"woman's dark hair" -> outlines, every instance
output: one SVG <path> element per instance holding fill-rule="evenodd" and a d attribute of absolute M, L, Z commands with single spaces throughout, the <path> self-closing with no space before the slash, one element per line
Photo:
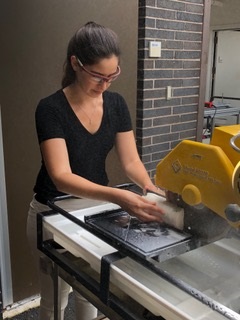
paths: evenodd
<path fill-rule="evenodd" d="M 71 39 L 68 45 L 67 53 L 67 57 L 64 66 L 64 73 L 62 81 L 62 86 L 63 88 L 69 85 L 74 82 L 76 77 L 75 72 L 71 65 L 71 56 L 74 55 L 78 57 L 81 62 L 85 65 L 92 65 L 98 63 L 100 59 L 108 58 L 114 55 L 118 57 L 120 56 L 120 51 L 118 38 L 115 32 L 110 29 L 100 25 L 94 22 L 89 22 L 79 29 Z"/>

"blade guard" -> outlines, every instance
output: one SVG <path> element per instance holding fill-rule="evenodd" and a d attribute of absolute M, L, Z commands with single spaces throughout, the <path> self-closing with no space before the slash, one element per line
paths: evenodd
<path fill-rule="evenodd" d="M 187 140 L 183 140 L 157 165 L 155 181 L 156 185 L 174 193 L 180 194 L 183 200 L 188 204 L 192 206 L 203 204 L 222 217 L 227 220 L 230 225 L 236 228 L 240 227 L 240 220 L 236 221 L 230 221 L 225 214 L 225 210 L 230 203 L 232 203 L 240 205 L 240 197 L 233 191 L 232 184 L 232 178 L 234 170 L 234 166 L 222 149 L 218 146 L 205 144 L 204 143 Z"/>

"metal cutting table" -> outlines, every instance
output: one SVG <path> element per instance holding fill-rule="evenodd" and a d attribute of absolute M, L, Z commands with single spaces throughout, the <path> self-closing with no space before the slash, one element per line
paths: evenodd
<path fill-rule="evenodd" d="M 207 127 L 209 127 L 211 132 L 210 136 L 212 136 L 212 132 L 215 126 L 216 118 L 223 118 L 229 116 L 235 116 L 236 118 L 236 124 L 239 124 L 240 116 L 240 108 L 236 107 L 232 107 L 228 105 L 222 105 L 210 108 L 204 107 L 204 119 L 207 119 Z"/>
<path fill-rule="evenodd" d="M 143 255 L 141 251 L 133 250 L 131 245 L 125 249 L 121 241 L 109 241 L 108 232 L 99 232 L 98 228 L 93 232 L 92 226 L 86 222 L 89 218 L 94 217 L 100 213 L 113 212 L 120 208 L 114 204 L 83 199 L 66 199 L 55 202 L 51 210 L 38 214 L 38 248 L 51 258 L 54 263 L 55 269 L 54 283 L 55 289 L 55 320 L 59 319 L 59 307 L 57 291 L 58 275 L 64 279 L 91 302 L 104 314 L 110 319 L 116 320 L 120 319 L 133 320 L 156 319 L 177 320 L 186 319 L 203 320 L 240 319 L 240 248 L 238 239 L 224 239 L 205 246 L 192 248 L 192 241 L 188 242 L 177 248 L 172 255 L 167 247 L 173 247 L 171 243 L 167 244 L 162 257 L 158 254 L 154 255 Z M 49 239 L 44 239 L 44 230 L 50 231 L 53 236 Z M 157 241 L 155 233 L 153 241 Z M 165 237 L 172 237 L 171 233 Z M 186 241 L 186 236 L 182 242 Z"/>

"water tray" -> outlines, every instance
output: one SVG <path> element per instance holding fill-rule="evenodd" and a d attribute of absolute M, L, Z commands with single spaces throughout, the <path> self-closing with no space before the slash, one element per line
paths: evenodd
<path fill-rule="evenodd" d="M 197 247 L 196 240 L 189 234 L 178 231 L 166 225 L 155 222 L 145 223 L 130 215 L 125 211 L 121 209 L 117 209 L 86 216 L 84 218 L 86 224 L 92 229 L 91 232 L 95 234 L 99 235 L 99 232 L 110 241 L 108 243 L 121 251 L 121 250 L 129 254 L 129 252 L 142 258 L 147 259 L 150 257 L 156 257 L 160 262 L 191 250 Z"/>

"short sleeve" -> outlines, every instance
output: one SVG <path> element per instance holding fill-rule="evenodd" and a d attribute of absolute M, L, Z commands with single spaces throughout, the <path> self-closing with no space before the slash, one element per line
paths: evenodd
<path fill-rule="evenodd" d="M 56 138 L 65 138 L 64 131 L 62 124 L 61 117 L 61 110 L 59 110 L 59 106 L 56 106 L 56 103 L 50 99 L 44 99 L 39 102 L 35 114 L 35 121 L 38 138 L 39 144 L 44 141 L 49 139 Z"/>
<path fill-rule="evenodd" d="M 126 102 L 124 98 L 119 94 L 115 92 L 108 92 L 107 98 L 106 101 L 109 107 L 110 111 L 110 119 L 111 123 L 115 126 L 115 131 L 118 132 L 122 132 L 131 131 L 132 129 L 132 124 L 130 115 L 128 107 Z"/>

